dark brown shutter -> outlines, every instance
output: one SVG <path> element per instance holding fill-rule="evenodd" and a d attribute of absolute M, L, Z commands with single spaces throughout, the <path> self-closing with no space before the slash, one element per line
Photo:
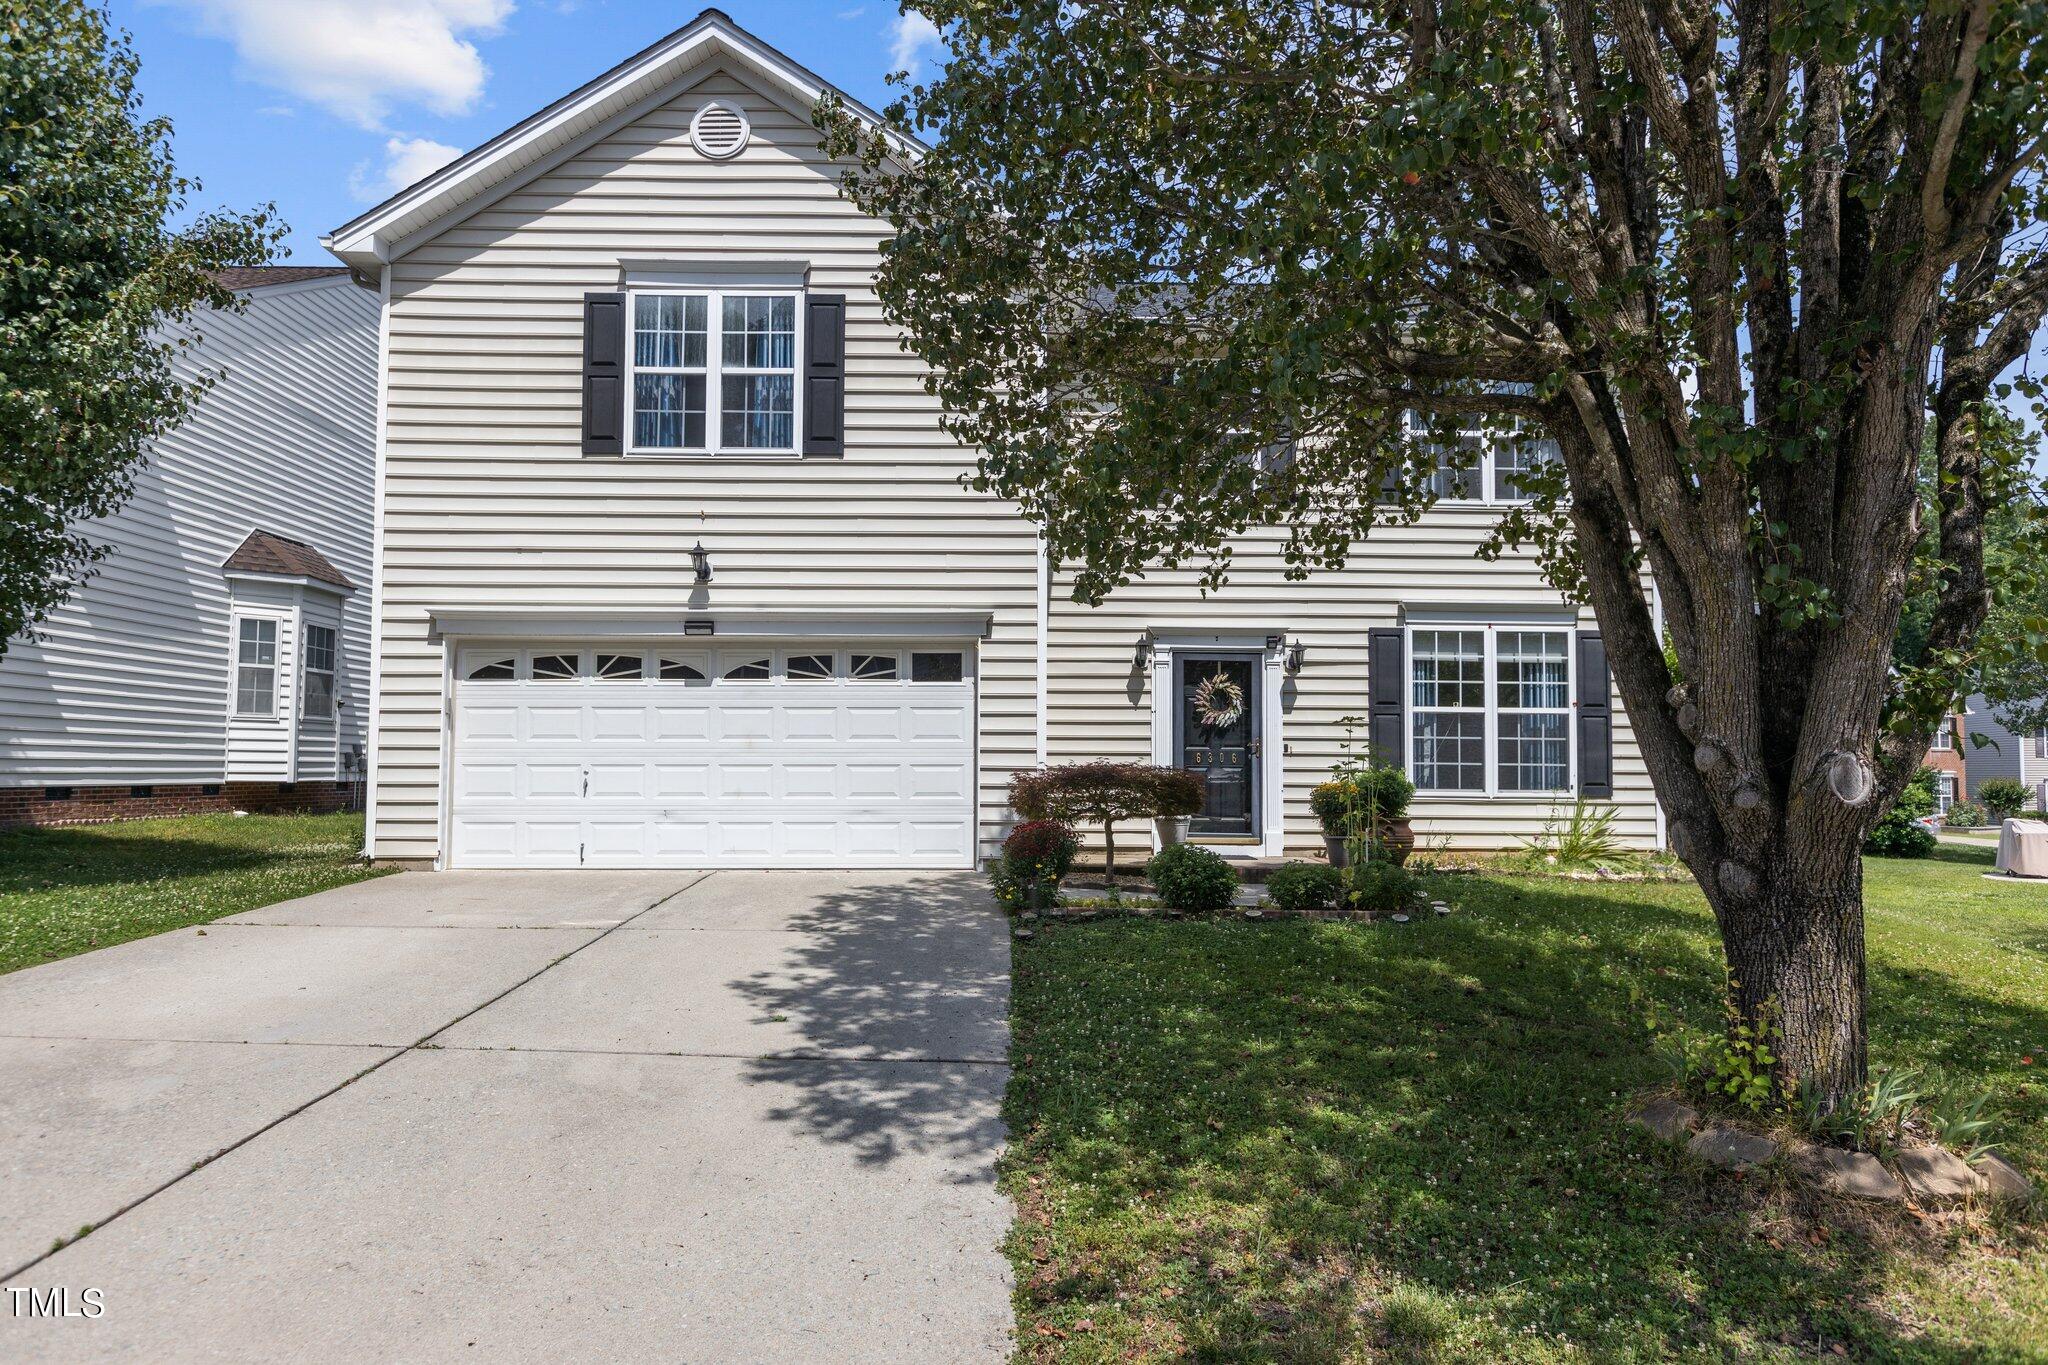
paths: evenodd
<path fill-rule="evenodd" d="M 623 293 L 591 292 L 584 295 L 581 442 L 584 455 L 616 455 L 624 453 L 626 330 L 626 299 Z"/>
<path fill-rule="evenodd" d="M 1597 631 L 1580 631 L 1576 636 L 1578 705 L 1579 795 L 1593 799 L 1613 798 L 1611 680 L 1602 638 Z"/>
<path fill-rule="evenodd" d="M 1404 633 L 1401 628 L 1374 628 L 1369 631 L 1369 721 L 1368 736 L 1372 751 L 1370 760 L 1377 765 L 1405 769 L 1405 702 L 1406 692 Z"/>
<path fill-rule="evenodd" d="M 844 456 L 845 340 L 845 295 L 812 293 L 805 296 L 806 324 L 803 455 L 837 457 Z"/>

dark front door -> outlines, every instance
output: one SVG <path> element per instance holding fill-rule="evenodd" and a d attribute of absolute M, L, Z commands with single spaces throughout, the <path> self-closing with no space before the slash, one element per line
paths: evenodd
<path fill-rule="evenodd" d="M 1257 812 L 1260 741 L 1260 660 L 1257 655 L 1176 653 L 1175 668 L 1177 694 L 1176 741 L 1180 766 L 1203 777 L 1206 794 L 1204 809 L 1191 823 L 1191 834 L 1212 837 L 1255 837 L 1258 831 Z"/>

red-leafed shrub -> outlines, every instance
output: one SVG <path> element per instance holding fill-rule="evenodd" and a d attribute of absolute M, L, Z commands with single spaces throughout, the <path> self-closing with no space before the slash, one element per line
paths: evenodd
<path fill-rule="evenodd" d="M 1192 814 L 1200 810 L 1199 780 L 1181 770 L 1144 764 L 1097 761 L 1015 773 L 1010 784 L 1011 805 L 1029 820 L 1055 820 L 1065 823 L 1098 823 L 1104 828 L 1106 874 L 1113 883 L 1115 870 L 1113 827 L 1120 820 L 1148 818 L 1164 814 Z M 1187 778 L 1195 781 L 1196 793 L 1192 808 L 1187 808 Z M 1174 808 L 1170 811 L 1161 808 L 1170 800 Z"/>
<path fill-rule="evenodd" d="M 1030 820 L 1016 826 L 1003 843 L 1004 855 L 1013 865 L 1043 867 L 1055 881 L 1064 877 L 1070 869 L 1078 847 L 1078 839 L 1070 827 L 1056 820 Z"/>

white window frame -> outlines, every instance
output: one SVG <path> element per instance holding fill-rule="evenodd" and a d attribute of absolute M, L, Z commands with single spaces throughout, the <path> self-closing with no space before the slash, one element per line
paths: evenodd
<path fill-rule="evenodd" d="M 1933 733 L 1929 746 L 1930 752 L 1953 753 L 1955 749 L 1954 720 L 1945 717 Z"/>
<path fill-rule="evenodd" d="M 1467 799 L 1533 799 L 1547 801 L 1576 796 L 1579 786 L 1577 653 L 1574 627 L 1549 620 L 1424 620 L 1405 623 L 1403 638 L 1404 753 L 1407 773 L 1413 778 L 1419 771 L 1414 717 L 1418 712 L 1470 714 L 1473 707 L 1417 707 L 1414 702 L 1415 633 L 1419 632 L 1477 632 L 1483 636 L 1483 787 L 1478 789 L 1417 787 L 1418 796 L 1447 800 Z M 1566 760 L 1565 785 L 1556 789 L 1502 789 L 1500 785 L 1500 725 L 1498 639 L 1502 632 L 1555 634 L 1565 639 L 1565 724 Z M 1555 714 L 1555 708 L 1505 708 L 1511 714 Z"/>
<path fill-rule="evenodd" d="M 300 645 L 301 673 L 299 708 L 301 719 L 319 722 L 331 722 L 336 718 L 338 707 L 338 680 L 340 657 L 340 632 L 338 626 L 325 622 L 308 620 L 302 624 Z M 315 631 L 325 631 L 329 637 L 329 668 L 316 668 L 312 662 L 311 647 Z M 309 680 L 317 675 L 327 677 L 328 706 L 316 714 L 308 709 L 314 691 Z"/>
<path fill-rule="evenodd" d="M 280 672 L 278 658 L 283 633 L 281 620 L 273 615 L 234 615 L 232 620 L 231 653 L 233 668 L 231 679 L 232 715 L 238 719 L 276 719 L 279 715 Z M 243 668 L 267 668 L 270 676 L 268 708 L 260 711 L 243 709 L 241 699 L 241 677 Z M 242 636 L 244 625 L 268 625 L 270 632 L 271 659 L 267 665 L 260 663 L 244 663 L 242 657 Z"/>
<path fill-rule="evenodd" d="M 705 286 L 630 287 L 626 300 L 626 379 L 623 389 L 625 446 L 628 455 L 657 458 L 739 457 L 795 459 L 802 456 L 806 306 L 804 289 L 784 286 Z M 721 382 L 728 369 L 723 362 L 723 304 L 729 298 L 789 298 L 793 308 L 793 363 L 788 372 L 792 384 L 791 444 L 788 448 L 728 446 L 722 444 L 723 395 Z M 705 444 L 700 447 L 640 446 L 636 440 L 636 380 L 643 371 L 652 374 L 703 374 L 705 381 Z M 706 364 L 701 367 L 641 367 L 637 362 L 637 300 L 644 296 L 703 297 L 706 302 Z M 736 375 L 782 374 L 781 368 L 733 366 L 730 372 Z"/>
<path fill-rule="evenodd" d="M 1937 814 L 1946 816 L 1958 800 L 1957 791 L 1959 784 L 1956 776 L 1953 772 L 1937 771 L 1936 794 Z"/>
<path fill-rule="evenodd" d="M 1501 497 L 1496 495 L 1499 468 L 1497 455 L 1509 438 L 1488 433 L 1484 425 L 1475 416 L 1462 421 L 1455 435 L 1460 438 L 1469 437 L 1478 441 L 1478 457 L 1471 468 L 1460 472 L 1476 489 L 1476 496 L 1464 497 L 1439 496 L 1435 504 L 1439 507 L 1504 507 L 1529 505 L 1530 497 Z M 1418 449 L 1427 436 L 1426 428 L 1414 412 L 1403 414 L 1405 434 Z M 1548 440 L 1552 439 L 1539 431 L 1532 434 L 1532 440 Z M 1433 468 L 1428 477 L 1432 480 L 1437 476 Z"/>

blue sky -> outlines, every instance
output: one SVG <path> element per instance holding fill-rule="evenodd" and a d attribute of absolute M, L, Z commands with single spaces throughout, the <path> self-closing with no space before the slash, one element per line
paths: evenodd
<path fill-rule="evenodd" d="M 287 258 L 298 263 L 333 263 L 318 238 L 406 183 L 514 123 L 691 19 L 703 6 L 635 0 L 112 0 L 113 19 L 134 36 L 145 108 L 175 121 L 174 152 L 181 171 L 203 182 L 194 210 L 275 202 L 291 229 Z M 728 0 L 720 6 L 740 24 L 856 97 L 878 106 L 890 97 L 886 73 L 931 58 L 935 34 L 920 16 L 901 17 L 893 0 Z"/>

